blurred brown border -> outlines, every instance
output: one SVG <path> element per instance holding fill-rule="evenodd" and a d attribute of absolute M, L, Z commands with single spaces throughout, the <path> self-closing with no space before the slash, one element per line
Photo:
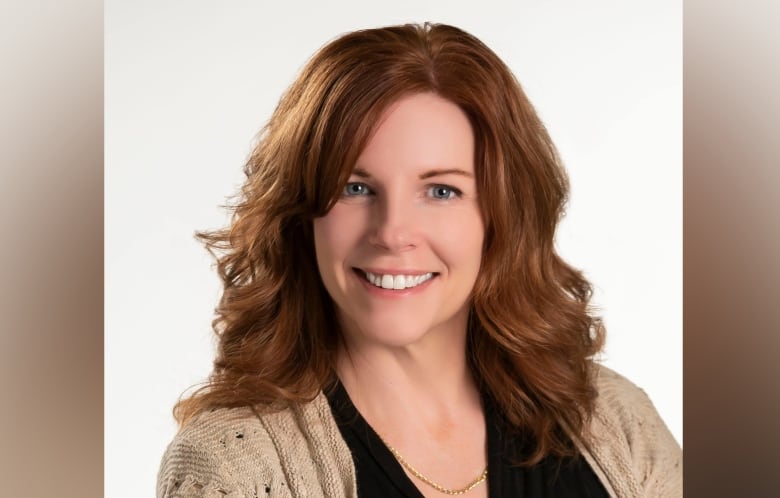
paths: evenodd
<path fill-rule="evenodd" d="M 92 1 L 61 2 L 51 1 L 3 2 L 0 12 L 0 198 L 0 315 L 0 400 L 0 496 L 98 497 L 103 494 L 103 41 L 103 3 Z"/>
<path fill-rule="evenodd" d="M 780 160 L 778 134 L 780 130 L 780 37 L 780 5 L 776 2 L 735 2 L 698 0 L 684 3 L 684 415 L 685 495 L 699 497 L 778 496 L 776 480 L 780 451 L 780 302 Z"/>

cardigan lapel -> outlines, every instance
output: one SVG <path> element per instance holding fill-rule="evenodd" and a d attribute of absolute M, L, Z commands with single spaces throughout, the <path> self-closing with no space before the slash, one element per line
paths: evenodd
<path fill-rule="evenodd" d="M 283 470 L 293 497 L 357 498 L 357 492 L 355 471 L 350 452 L 337 427 L 324 394 L 320 392 L 312 402 L 298 405 L 277 412 L 260 415 L 261 420 L 273 441 L 281 462 Z"/>

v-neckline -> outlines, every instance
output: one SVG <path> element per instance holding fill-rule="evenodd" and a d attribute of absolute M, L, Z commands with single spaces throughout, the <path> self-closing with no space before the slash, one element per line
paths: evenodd
<path fill-rule="evenodd" d="M 402 466 L 373 428 L 356 408 L 342 383 L 337 380 L 331 388 L 324 390 L 339 427 L 345 425 L 350 426 L 359 436 L 360 442 L 369 453 L 386 473 L 398 491 L 403 495 L 409 498 L 425 498 L 422 493 L 405 471 Z M 500 433 L 497 426 L 500 422 L 492 403 L 483 395 L 483 404 L 485 411 L 485 416 L 487 447 L 488 473 L 487 483 L 488 487 L 488 498 L 499 498 L 501 490 L 500 483 L 503 465 L 502 458 L 503 454 Z"/>

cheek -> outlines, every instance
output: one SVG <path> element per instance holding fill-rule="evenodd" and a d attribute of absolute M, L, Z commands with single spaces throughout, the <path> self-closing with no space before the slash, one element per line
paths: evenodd
<path fill-rule="evenodd" d="M 484 236 L 484 227 L 481 216 L 477 213 L 468 212 L 452 218 L 456 220 L 443 223 L 439 223 L 436 227 L 438 251 L 449 265 L 474 272 L 478 270 L 482 257 L 482 251 Z"/>
<path fill-rule="evenodd" d="M 337 267 L 335 264 L 339 251 L 338 244 L 338 238 L 334 237 L 335 232 L 333 224 L 325 217 L 314 220 L 313 227 L 315 251 L 316 259 L 320 277 L 325 288 L 332 299 L 337 300 L 338 296 L 339 279 L 336 272 Z"/>
<path fill-rule="evenodd" d="M 338 204 L 325 216 L 314 220 L 313 227 L 316 255 L 319 268 L 324 280 L 327 280 L 327 276 L 344 267 L 344 261 L 348 258 L 360 239 L 360 224 L 351 211 Z"/>
<path fill-rule="evenodd" d="M 314 233 L 315 249 L 317 261 L 321 273 L 328 273 L 332 271 L 334 261 L 342 251 L 339 244 L 340 239 L 337 235 L 337 224 L 327 217 L 314 220 Z"/>

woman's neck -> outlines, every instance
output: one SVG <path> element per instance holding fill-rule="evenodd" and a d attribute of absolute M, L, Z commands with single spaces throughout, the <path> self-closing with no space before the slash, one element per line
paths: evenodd
<path fill-rule="evenodd" d="M 468 365 L 466 347 L 465 325 L 462 329 L 452 329 L 445 334 L 431 334 L 417 344 L 396 347 L 350 339 L 345 335 L 338 357 L 337 372 L 354 405 L 366 421 L 392 450 L 434 482 L 460 484 L 482 473 L 487 465 L 487 437 L 484 412 L 479 393 Z M 445 496 L 433 490 L 408 469 L 403 470 L 426 496 Z M 476 496 L 488 496 L 483 486 L 468 494 Z"/>
<path fill-rule="evenodd" d="M 402 347 L 390 347 L 378 344 L 362 343 L 345 338 L 339 351 L 337 367 L 338 376 L 356 407 L 371 424 L 391 430 L 402 422 L 407 426 L 413 419 L 427 426 L 446 426 L 448 421 L 455 421 L 466 410 L 480 409 L 480 397 L 466 359 L 466 331 L 445 340 L 429 341 Z"/>

